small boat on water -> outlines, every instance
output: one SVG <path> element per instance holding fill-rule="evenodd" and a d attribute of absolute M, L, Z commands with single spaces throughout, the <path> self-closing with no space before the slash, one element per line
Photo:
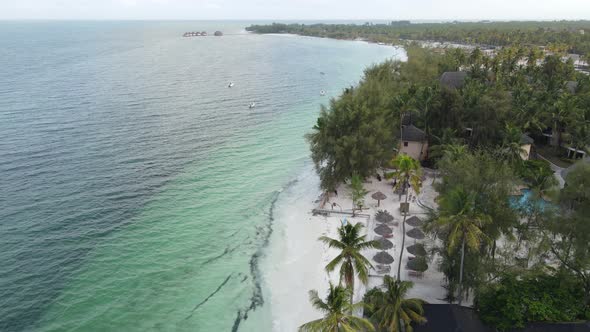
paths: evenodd
<path fill-rule="evenodd" d="M 228 88 L 232 88 L 234 85 L 234 83 L 233 82 L 229 82 L 228 87 Z"/>
<path fill-rule="evenodd" d="M 256 103 L 255 102 L 252 102 L 251 104 L 250 102 L 249 109 L 252 109 L 256 107 Z"/>
<path fill-rule="evenodd" d="M 326 93 L 325 90 L 321 90 L 320 92 L 320 96 L 325 96 Z"/>
<path fill-rule="evenodd" d="M 325 74 L 323 71 L 319 73 L 322 75 L 326 75 Z"/>

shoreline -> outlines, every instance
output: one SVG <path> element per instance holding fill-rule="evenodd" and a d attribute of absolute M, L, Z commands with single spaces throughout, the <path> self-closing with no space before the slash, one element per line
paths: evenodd
<path fill-rule="evenodd" d="M 374 214 L 379 210 L 386 210 L 393 215 L 398 225 L 394 227 L 393 248 L 388 251 L 394 258 L 389 275 L 396 277 L 401 241 L 401 214 L 398 208 L 399 201 L 398 196 L 392 193 L 390 181 L 378 181 L 374 178 L 367 179 L 364 185 L 369 192 L 365 197 L 366 208 L 354 218 L 337 213 L 333 213 L 328 216 L 312 214 L 312 210 L 318 208 L 321 200 L 318 176 L 309 164 L 298 177 L 296 183 L 282 192 L 277 202 L 274 229 L 261 266 L 268 303 L 270 307 L 273 331 L 296 331 L 301 324 L 321 317 L 321 313 L 315 310 L 308 301 L 308 290 L 316 289 L 321 297 L 325 297 L 329 282 L 337 283 L 339 278 L 337 271 L 327 274 L 324 266 L 338 254 L 337 250 L 329 248 L 317 239 L 321 236 L 337 237 L 337 230 L 343 218 L 352 223 L 359 222 L 365 224 L 364 231 L 369 241 L 377 237 L 373 230 L 375 226 Z M 443 274 L 437 270 L 437 256 L 429 260 L 429 268 L 422 277 L 410 276 L 405 266 L 410 255 L 404 249 L 401 278 L 415 283 L 407 296 L 421 298 L 430 303 L 444 303 L 445 290 L 442 286 Z M 355 280 L 354 302 L 360 301 L 367 290 L 380 285 L 383 277 L 371 269 L 368 285 L 362 285 L 359 280 Z M 351 211 L 349 191 L 346 185 L 339 185 L 338 196 L 330 195 L 330 203 L 337 203 L 345 213 Z M 419 200 L 433 207 L 436 194 L 429 179 L 425 180 L 423 189 L 418 196 Z M 388 196 L 377 208 L 377 202 L 370 197 L 376 191 L 381 191 Z M 426 212 L 414 202 L 410 207 L 410 215 L 421 216 Z M 379 250 L 368 250 L 363 253 L 374 265 L 373 257 Z M 406 236 L 406 247 L 417 241 Z M 419 241 L 427 245 L 434 240 L 427 238 Z M 412 228 L 406 224 L 406 231 Z M 325 210 L 331 210 L 327 204 Z"/>

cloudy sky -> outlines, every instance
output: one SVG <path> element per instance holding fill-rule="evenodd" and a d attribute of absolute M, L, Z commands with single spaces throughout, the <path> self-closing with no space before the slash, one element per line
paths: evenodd
<path fill-rule="evenodd" d="M 0 19 L 212 19 L 239 19 L 250 20 L 254 19 L 297 20 L 308 19 L 317 20 L 340 19 L 354 20 L 375 19 L 418 19 L 427 20 L 452 19 L 590 19 L 590 0 L 0 0 Z"/>

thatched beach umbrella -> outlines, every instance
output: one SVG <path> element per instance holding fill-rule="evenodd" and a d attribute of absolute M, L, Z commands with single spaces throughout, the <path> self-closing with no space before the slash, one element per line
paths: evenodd
<path fill-rule="evenodd" d="M 413 259 L 409 260 L 406 265 L 407 269 L 419 272 L 423 272 L 427 270 L 428 269 L 428 265 L 425 258 L 423 257 L 418 256 Z"/>
<path fill-rule="evenodd" d="M 426 251 L 423 244 L 417 243 L 406 248 L 408 252 L 416 256 L 424 256 L 426 255 Z"/>
<path fill-rule="evenodd" d="M 394 220 L 394 218 L 388 211 L 380 210 L 376 213 L 375 218 L 378 222 L 386 223 L 390 222 Z"/>
<path fill-rule="evenodd" d="M 375 233 L 376 233 L 383 236 L 384 235 L 388 235 L 393 233 L 393 230 L 389 227 L 387 225 L 381 224 L 374 229 Z"/>
<path fill-rule="evenodd" d="M 373 258 L 374 261 L 380 264 L 390 264 L 394 262 L 394 258 L 391 255 L 384 251 L 380 251 L 382 252 L 377 253 Z"/>
<path fill-rule="evenodd" d="M 390 241 L 382 237 L 376 240 L 377 241 L 380 243 L 380 248 L 384 250 L 385 250 L 393 248 L 393 243 Z"/>
<path fill-rule="evenodd" d="M 413 229 L 405 233 L 410 237 L 416 239 L 423 239 L 425 238 L 425 234 L 419 229 L 417 228 L 413 228 Z"/>
<path fill-rule="evenodd" d="M 380 205 L 380 200 L 383 200 L 387 198 L 387 196 L 381 192 L 379 191 L 375 193 L 370 197 L 378 201 L 378 208 Z"/>
<path fill-rule="evenodd" d="M 408 219 L 407 219 L 406 223 L 411 226 L 415 227 L 419 227 L 423 225 L 423 221 L 417 217 L 415 216 L 413 216 Z"/>

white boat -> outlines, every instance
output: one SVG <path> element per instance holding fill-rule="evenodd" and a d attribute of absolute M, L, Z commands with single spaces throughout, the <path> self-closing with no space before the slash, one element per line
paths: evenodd
<path fill-rule="evenodd" d="M 235 83 L 231 82 L 228 84 L 228 88 L 230 88 L 234 86 L 234 84 Z"/>
<path fill-rule="evenodd" d="M 250 102 L 249 108 L 252 109 L 256 107 L 256 103 L 252 102 L 251 104 Z"/>
<path fill-rule="evenodd" d="M 320 93 L 321 96 L 325 96 L 326 92 L 323 90 L 321 90 Z"/>

